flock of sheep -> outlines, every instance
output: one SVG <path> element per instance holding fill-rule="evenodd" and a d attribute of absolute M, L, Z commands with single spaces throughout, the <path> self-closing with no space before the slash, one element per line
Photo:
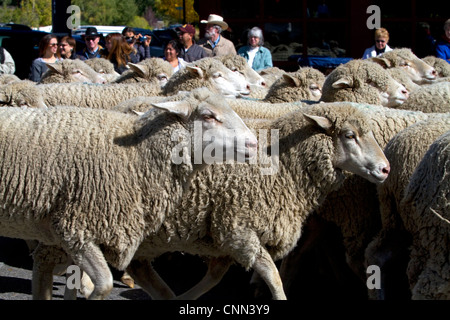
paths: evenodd
<path fill-rule="evenodd" d="M 368 265 L 378 265 L 381 270 L 381 288 L 366 290 L 367 299 L 389 299 L 400 289 L 411 299 L 450 299 L 450 206 L 449 197 L 450 147 L 450 68 L 447 62 L 431 57 L 420 59 L 408 49 L 396 49 L 376 58 L 351 61 L 338 67 L 326 76 L 312 68 L 301 68 L 294 73 L 272 68 L 256 73 L 240 55 L 200 59 L 174 74 L 170 64 L 159 58 L 146 59 L 119 76 L 106 59 L 67 60 L 51 65 L 39 84 L 10 75 L 0 76 L 0 126 L 0 236 L 27 240 L 34 259 L 32 289 L 33 299 L 52 299 L 52 276 L 74 263 L 83 270 L 82 293 L 90 299 L 105 299 L 114 285 L 109 266 L 124 271 L 154 299 L 196 299 L 218 284 L 233 263 L 254 271 L 252 282 L 264 290 L 268 288 L 273 299 L 285 299 L 301 289 L 287 285 L 306 275 L 298 271 L 298 262 L 314 242 L 302 241 L 303 232 L 315 217 L 338 228 L 345 251 L 346 263 L 360 282 L 366 284 Z M 153 260 L 168 252 L 182 252 L 199 256 L 209 264 L 206 275 L 187 292 L 177 296 L 152 266 Z M 66 287 L 66 299 L 76 298 L 77 292 Z M 325 249 L 319 254 L 333 256 Z"/>

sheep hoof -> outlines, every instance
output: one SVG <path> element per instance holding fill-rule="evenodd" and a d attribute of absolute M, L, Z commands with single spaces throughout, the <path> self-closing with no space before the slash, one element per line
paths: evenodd
<path fill-rule="evenodd" d="M 128 286 L 129 287 L 133 289 L 134 287 L 134 280 L 130 275 L 126 274 L 124 274 L 121 278 L 121 282 Z"/>

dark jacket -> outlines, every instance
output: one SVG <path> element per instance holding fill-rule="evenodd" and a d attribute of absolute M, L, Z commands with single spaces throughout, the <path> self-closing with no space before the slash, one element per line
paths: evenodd
<path fill-rule="evenodd" d="M 180 57 L 187 62 L 190 62 L 198 60 L 202 58 L 207 57 L 207 55 L 204 49 L 200 46 L 194 43 L 187 51 L 183 48 L 180 53 Z"/>

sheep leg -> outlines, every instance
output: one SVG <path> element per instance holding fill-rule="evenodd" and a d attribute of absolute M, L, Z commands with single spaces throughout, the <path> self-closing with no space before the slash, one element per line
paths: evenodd
<path fill-rule="evenodd" d="M 231 260 L 224 258 L 211 258 L 209 262 L 207 272 L 203 278 L 196 285 L 186 292 L 175 299 L 180 300 L 193 300 L 197 299 L 205 293 L 210 290 L 219 283 L 225 274 L 228 270 L 231 264 Z"/>
<path fill-rule="evenodd" d="M 48 263 L 43 262 L 40 258 L 39 260 L 34 259 L 33 265 L 32 276 L 32 294 L 33 300 L 52 300 L 53 278 L 53 269 L 55 265 Z"/>
<path fill-rule="evenodd" d="M 33 258 L 32 285 L 32 295 L 34 300 L 52 300 L 53 279 L 54 269 L 61 261 L 61 255 L 66 256 L 66 254 L 56 247 L 44 245 L 39 243 L 34 245 Z"/>
<path fill-rule="evenodd" d="M 283 287 L 282 281 L 277 268 L 273 260 L 268 252 L 262 247 L 260 253 L 256 258 L 254 262 L 252 267 L 262 278 L 268 286 L 272 294 L 273 299 L 278 300 L 286 300 L 286 296 L 284 292 Z"/>
<path fill-rule="evenodd" d="M 154 269 L 149 260 L 132 260 L 129 266 L 127 267 L 127 271 L 140 287 L 144 289 L 152 298 L 156 300 L 167 299 L 171 299 L 175 298 L 175 294 Z"/>
<path fill-rule="evenodd" d="M 100 300 L 106 298 L 112 289 L 113 287 L 113 277 L 106 261 L 99 247 L 91 243 L 86 243 L 81 252 L 73 255 L 73 260 L 91 279 L 94 285 L 94 290 L 88 299 L 91 300 Z"/>

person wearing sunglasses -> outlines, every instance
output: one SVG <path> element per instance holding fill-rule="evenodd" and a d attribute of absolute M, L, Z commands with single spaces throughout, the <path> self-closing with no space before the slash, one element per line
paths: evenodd
<path fill-rule="evenodd" d="M 62 61 L 62 57 L 61 59 L 58 48 L 58 39 L 56 35 L 48 34 L 41 38 L 39 45 L 39 57 L 34 60 L 33 61 L 30 68 L 29 79 L 30 80 L 35 82 L 39 82 L 42 76 L 48 69 L 47 63 L 54 63 L 58 61 Z"/>
<path fill-rule="evenodd" d="M 379 28 L 375 30 L 375 44 L 371 47 L 366 49 L 364 53 L 362 58 L 365 59 L 378 56 L 384 53 L 392 50 L 392 48 L 388 46 L 389 36 L 389 32 L 384 28 Z"/>
<path fill-rule="evenodd" d="M 99 43 L 100 39 L 100 35 L 95 27 L 88 27 L 86 30 L 84 37 L 86 47 L 83 50 L 83 51 L 81 55 L 86 59 L 98 58 L 102 57 L 102 52 L 103 48 Z"/>

